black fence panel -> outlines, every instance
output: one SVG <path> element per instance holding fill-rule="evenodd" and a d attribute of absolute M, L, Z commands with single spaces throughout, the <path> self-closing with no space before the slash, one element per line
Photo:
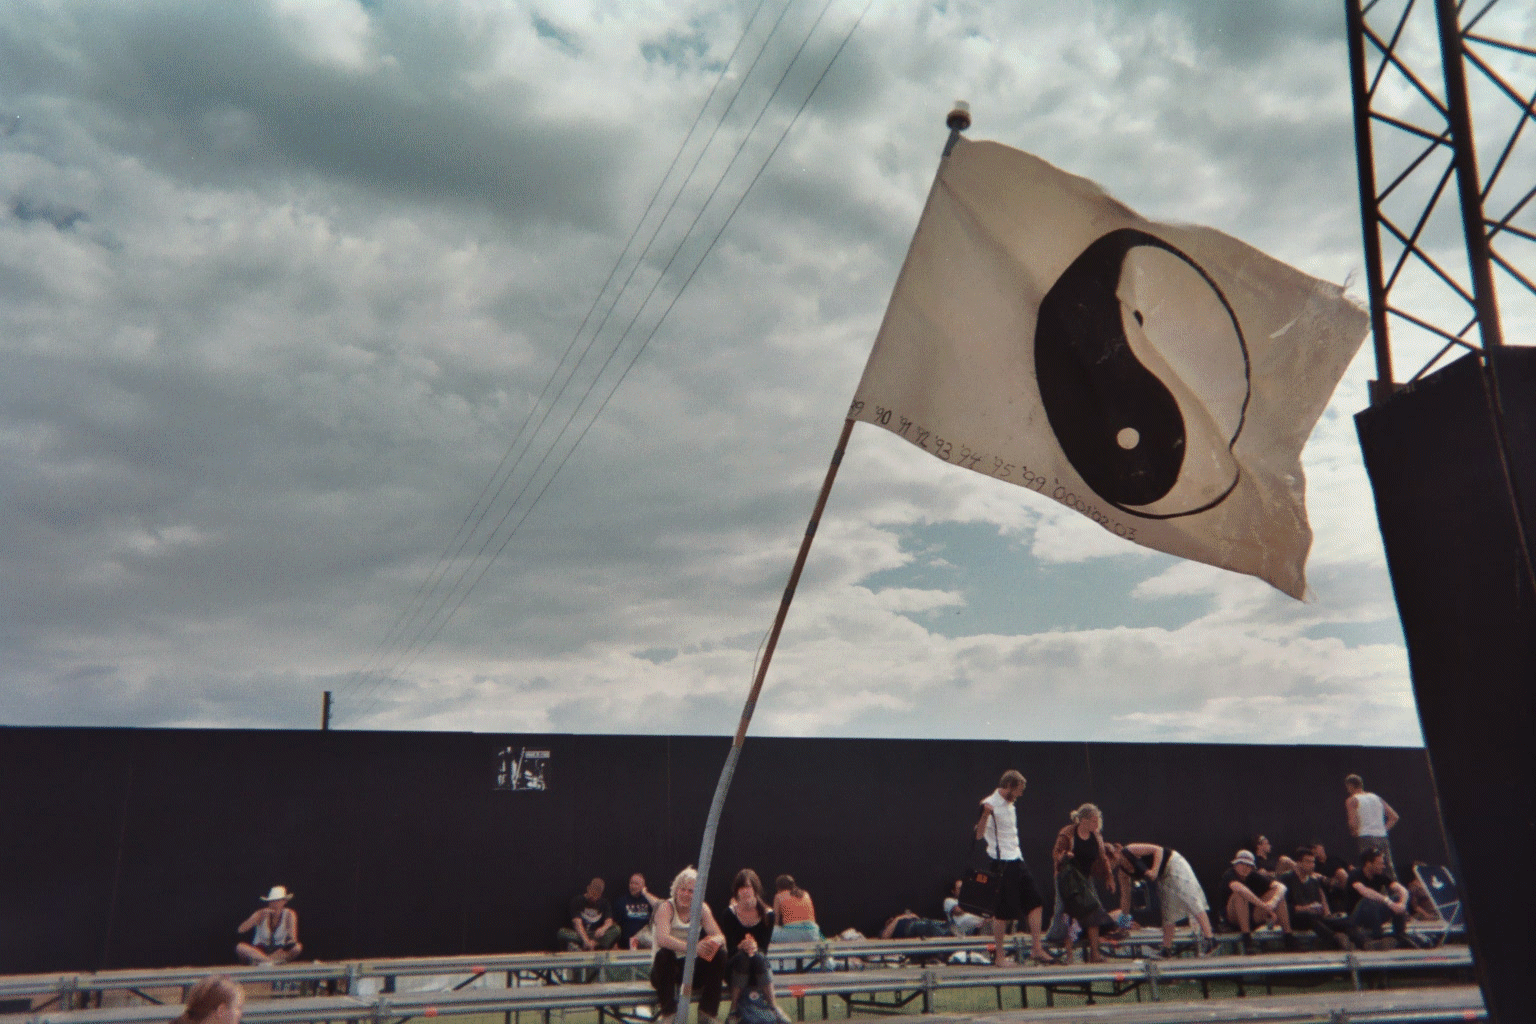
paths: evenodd
<path fill-rule="evenodd" d="M 0 847 L 0 973 L 232 963 L 237 926 L 273 883 L 294 890 L 306 960 L 550 949 L 570 899 L 597 875 L 616 897 L 635 870 L 661 895 L 678 869 L 696 861 L 703 820 L 729 741 L 705 737 L 36 728 L 0 728 L 0 814 L 12 839 Z M 873 932 L 902 908 L 937 917 L 944 885 L 964 865 L 979 803 L 1007 767 L 1019 768 L 1030 782 L 1017 807 L 1026 856 L 1048 892 L 1050 844 L 1071 809 L 1088 800 L 1103 807 L 1110 839 L 1159 841 L 1183 850 L 1204 880 L 1215 881 L 1246 833 L 1264 831 L 1281 851 L 1316 836 L 1347 856 L 1353 852 L 1344 824 L 1342 777 L 1358 771 L 1404 818 L 1392 837 L 1399 861 L 1446 862 L 1423 750 L 1394 748 L 754 738 L 747 742 L 722 824 L 707 898 L 721 908 L 736 869 L 750 865 L 765 879 L 788 872 L 813 895 L 823 930 Z M 503 752 L 547 752 L 528 790 L 497 789 Z"/>

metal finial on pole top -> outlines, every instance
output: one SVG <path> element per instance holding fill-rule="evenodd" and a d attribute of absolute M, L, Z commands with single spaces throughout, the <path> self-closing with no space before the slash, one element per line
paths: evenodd
<path fill-rule="evenodd" d="M 697 867 L 697 878 L 685 943 L 682 975 L 674 1024 L 689 1024 L 697 948 L 702 929 L 706 887 L 712 866 L 713 853 L 723 806 L 766 675 L 812 543 L 855 423 L 852 418 L 846 418 L 788 581 L 775 620 L 767 638 L 737 729 L 720 775 L 706 820 Z M 957 100 L 946 119 L 950 134 L 942 155 L 947 157 L 962 132 L 972 124 L 969 103 Z M 725 956 L 725 950 L 719 949 L 715 956 Z"/>
<path fill-rule="evenodd" d="M 963 100 L 956 100 L 946 119 L 946 124 L 950 131 L 949 137 L 943 151 L 943 156 L 947 157 L 959 139 L 960 133 L 971 127 L 972 121 L 969 103 Z"/>

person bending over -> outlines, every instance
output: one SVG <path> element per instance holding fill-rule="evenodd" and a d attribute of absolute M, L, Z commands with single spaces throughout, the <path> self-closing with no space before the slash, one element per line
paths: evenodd
<path fill-rule="evenodd" d="M 1250 850 L 1239 850 L 1222 878 L 1220 889 L 1227 894 L 1226 920 L 1239 929 L 1244 953 L 1254 953 L 1251 933 L 1255 926 L 1262 927 L 1272 922 L 1277 923 L 1283 931 L 1286 949 L 1295 949 L 1296 945 L 1285 900 L 1286 888 L 1278 882 L 1263 878 L 1256 869 L 1254 856 Z"/>
<path fill-rule="evenodd" d="M 1163 940 L 1162 949 L 1163 956 L 1172 956 L 1177 923 L 1187 918 L 1196 932 L 1196 955 L 1206 955 L 1214 947 L 1214 936 L 1208 913 L 1208 904 L 1203 890 L 1189 862 L 1177 850 L 1149 843 L 1128 843 L 1123 845 L 1111 844 L 1111 855 L 1120 873 L 1119 884 L 1124 890 L 1134 880 L 1146 880 L 1156 884 L 1162 917 Z"/>
<path fill-rule="evenodd" d="M 287 905 L 294 895 L 280 885 L 274 885 L 263 899 L 264 906 L 253 913 L 238 926 L 237 934 L 254 931 L 249 942 L 241 941 L 236 948 L 237 955 L 244 964 L 279 964 L 291 961 L 301 953 L 303 948 L 298 936 L 298 921 L 296 912 Z"/>
<path fill-rule="evenodd" d="M 789 1019 L 776 1004 L 771 967 L 766 956 L 775 927 L 775 913 L 765 902 L 761 880 L 754 870 L 746 867 L 737 873 L 732 885 L 734 895 L 720 919 L 727 958 L 725 968 L 729 997 L 728 1024 L 789 1024 Z"/>
<path fill-rule="evenodd" d="M 649 979 L 657 994 L 662 1014 L 657 1024 L 670 1024 L 678 1011 L 678 987 L 683 975 L 688 933 L 698 874 L 691 865 L 678 874 L 672 882 L 669 898 L 657 905 L 653 918 L 656 945 Z M 699 997 L 699 1024 L 718 1024 L 717 1020 L 726 958 L 722 951 L 725 940 L 712 912 L 701 900 L 701 925 L 694 963 L 693 986 Z"/>

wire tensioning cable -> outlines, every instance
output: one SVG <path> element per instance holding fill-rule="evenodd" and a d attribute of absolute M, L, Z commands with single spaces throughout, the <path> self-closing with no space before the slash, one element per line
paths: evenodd
<path fill-rule="evenodd" d="M 437 625 L 413 651 L 403 655 L 389 675 L 395 677 L 410 667 L 425 648 L 432 643 L 462 606 L 511 541 L 607 406 L 609 402 L 647 347 L 735 216 L 819 88 L 869 9 L 867 4 L 854 21 L 795 112 L 718 228 L 661 314 L 652 325 L 647 334 L 572 443 L 566 450 L 533 499 L 490 557 L 483 562 L 480 571 L 448 613 L 437 620 Z M 673 258 L 657 279 L 658 283 L 662 280 L 718 191 L 720 186 L 783 86 L 831 4 L 828 0 L 793 56 L 751 128 L 738 146 L 735 154 L 674 251 Z M 658 286 L 654 285 L 588 387 L 524 487 L 492 533 L 493 538 L 537 476 L 545 461 L 553 453 L 566 429 L 574 420 L 609 364 L 631 332 Z M 387 680 L 382 677 L 369 694 L 374 698 L 363 714 L 370 713 L 379 704 L 378 689 Z"/>

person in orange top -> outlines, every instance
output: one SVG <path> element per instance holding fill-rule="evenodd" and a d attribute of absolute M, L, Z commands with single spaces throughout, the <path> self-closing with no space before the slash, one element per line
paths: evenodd
<path fill-rule="evenodd" d="M 789 874 L 780 874 L 775 881 L 776 892 L 772 908 L 776 918 L 776 922 L 771 942 L 821 941 L 823 937 L 816 923 L 814 905 L 810 895 L 800 887 Z"/>

